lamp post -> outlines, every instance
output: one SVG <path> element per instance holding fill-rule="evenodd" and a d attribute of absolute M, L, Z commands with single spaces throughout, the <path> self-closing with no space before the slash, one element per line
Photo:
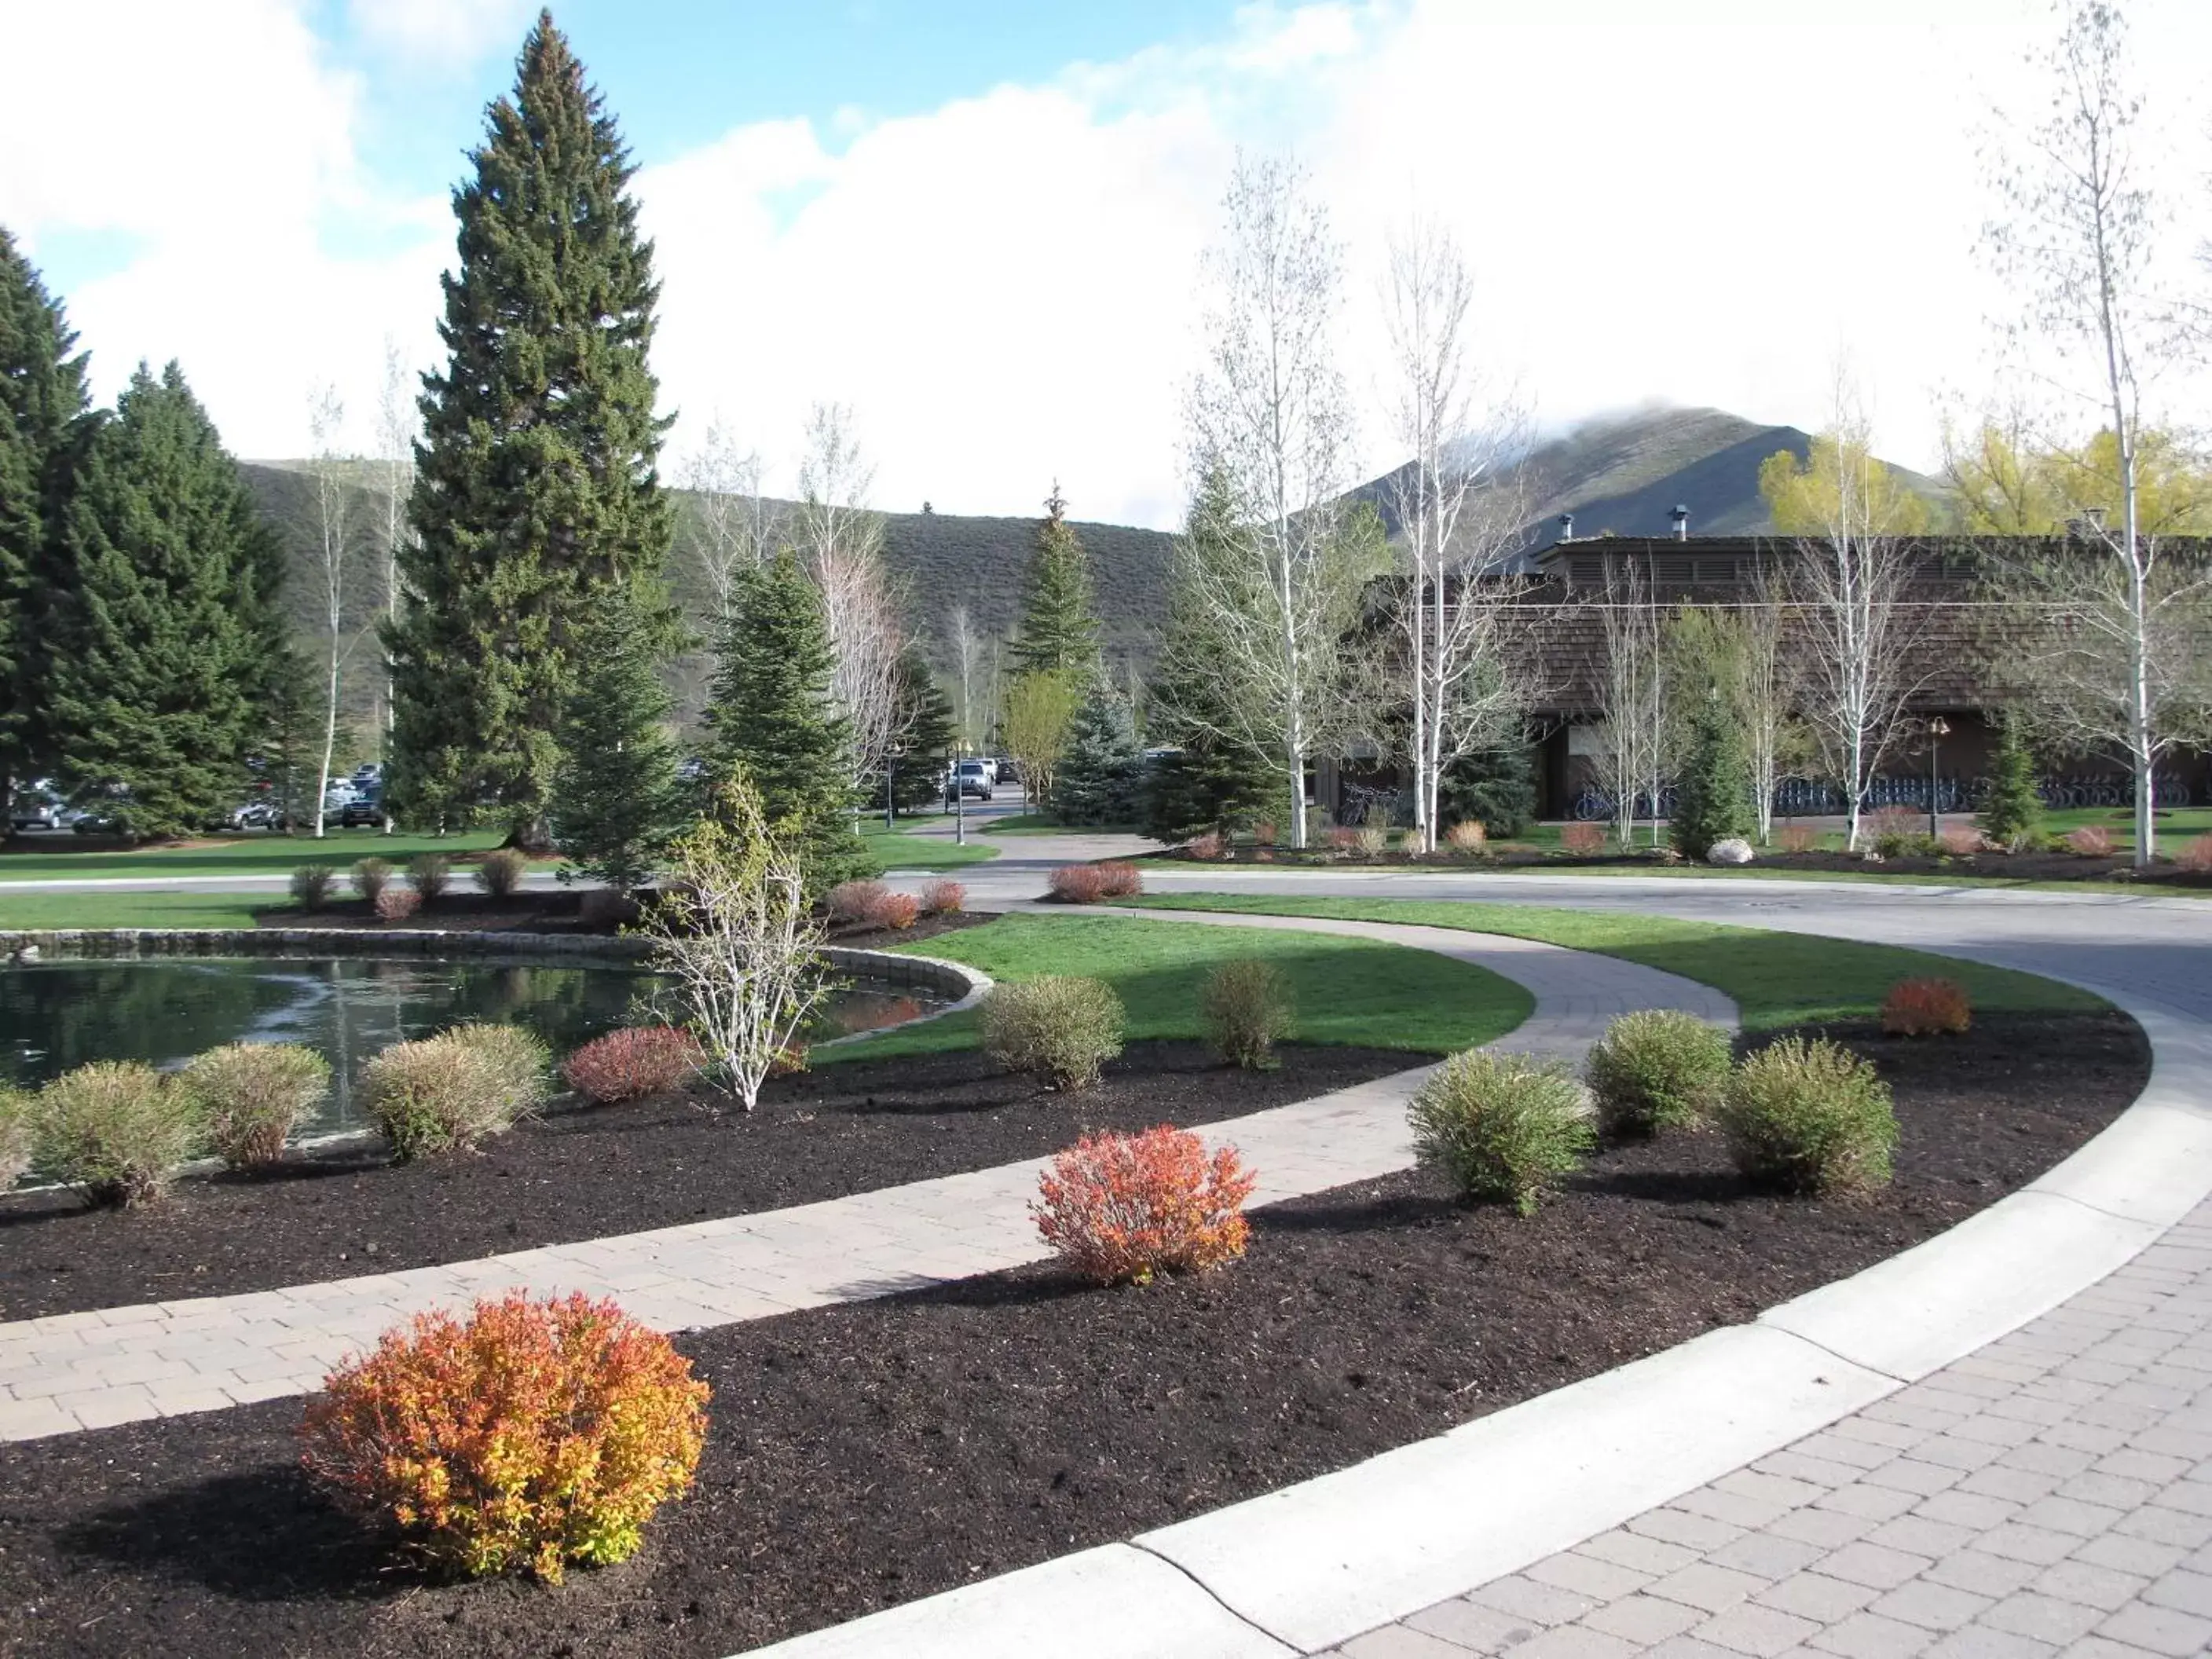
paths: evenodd
<path fill-rule="evenodd" d="M 962 744 L 954 744 L 951 749 L 947 775 L 954 805 L 956 845 L 964 846 L 964 792 L 962 787 L 958 769 Z"/>
<path fill-rule="evenodd" d="M 1940 836 L 1940 776 L 1938 761 L 1941 738 L 1950 733 L 1948 723 L 1941 715 L 1929 717 L 1927 726 L 1930 750 L 1930 791 L 1929 801 L 1929 833 L 1931 839 Z"/>

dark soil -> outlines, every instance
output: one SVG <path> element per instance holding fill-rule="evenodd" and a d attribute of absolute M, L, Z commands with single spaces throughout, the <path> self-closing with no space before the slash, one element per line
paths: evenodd
<path fill-rule="evenodd" d="M 1419 1064 L 1421 1057 L 1395 1050 L 1286 1045 L 1279 1070 L 1255 1073 L 1220 1065 L 1195 1042 L 1133 1043 L 1094 1089 L 1055 1094 L 973 1052 L 823 1064 L 810 1073 L 770 1081 L 754 1115 L 714 1111 L 703 1096 L 676 1095 L 620 1105 L 556 1110 L 489 1143 L 481 1153 L 393 1166 L 374 1140 L 302 1154 L 270 1176 L 220 1175 L 182 1180 L 167 1205 L 130 1212 L 88 1210 L 72 1194 L 51 1190 L 0 1200 L 0 1318 L 19 1319 L 92 1308 L 250 1291 L 437 1263 L 796 1205 L 1056 1152 L 1086 1130 L 1213 1121 L 1322 1093 Z"/>
<path fill-rule="evenodd" d="M 580 913 L 585 894 L 574 890 L 527 891 L 496 897 L 457 886 L 404 921 L 389 924 L 380 920 L 366 900 L 334 897 L 312 912 L 290 904 L 264 907 L 253 912 L 257 927 L 363 931 L 439 929 L 459 932 L 510 932 L 544 934 L 614 935 L 622 930 L 619 919 L 600 918 L 587 923 Z M 910 944 L 995 920 L 994 915 L 963 912 L 922 916 L 911 927 L 897 930 L 842 922 L 830 924 L 827 936 L 831 944 L 866 948 Z"/>
<path fill-rule="evenodd" d="M 428 1584 L 323 1504 L 295 1472 L 291 1401 L 0 1448 L 0 1652 L 200 1656 L 718 1656 L 948 1589 L 1319 1474 L 1735 1321 L 1929 1237 L 2042 1171 L 2122 1109 L 2148 1077 L 2147 1045 L 2116 1015 L 1990 1020 L 1971 1038 L 1911 1044 L 1850 1031 L 1894 1082 L 1903 1133 L 1895 1186 L 1867 1203 L 1785 1200 L 1747 1193 L 1710 1135 L 1680 1135 L 1603 1152 L 1532 1219 L 1462 1205 L 1421 1172 L 1339 1189 L 1259 1211 L 1249 1255 L 1209 1277 L 1099 1292 L 1042 1267 L 688 1335 L 680 1343 L 715 1389 L 714 1425 L 695 1494 L 656 1518 L 640 1557 L 548 1591 L 528 1583 Z"/>

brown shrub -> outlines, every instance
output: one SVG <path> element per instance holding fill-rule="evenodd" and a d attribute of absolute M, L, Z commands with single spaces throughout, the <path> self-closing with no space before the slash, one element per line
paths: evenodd
<path fill-rule="evenodd" d="M 386 923 L 401 922 L 412 919 L 419 910 L 422 902 L 422 894 L 413 887 L 398 887 L 386 886 L 379 891 L 374 902 L 374 912 L 379 920 Z"/>
<path fill-rule="evenodd" d="M 1784 824 L 1775 832 L 1775 839 L 1783 852 L 1789 854 L 1804 854 L 1814 850 L 1818 841 L 1818 832 L 1814 825 L 1793 823 Z"/>
<path fill-rule="evenodd" d="M 962 914 L 965 909 L 966 896 L 964 885 L 957 880 L 939 878 L 925 885 L 921 896 L 922 906 L 927 913 L 934 915 L 950 915 Z"/>
<path fill-rule="evenodd" d="M 2102 826 L 2090 825 L 2075 829 L 2066 836 L 2065 842 L 2069 851 L 2082 858 L 2104 858 L 2111 856 L 2114 850 L 2114 840 L 2110 831 Z"/>
<path fill-rule="evenodd" d="M 1597 823 L 1571 822 L 1562 825 L 1559 838 L 1562 850 L 1571 855 L 1585 857 L 1596 855 L 1603 852 L 1607 839 L 1606 827 Z"/>

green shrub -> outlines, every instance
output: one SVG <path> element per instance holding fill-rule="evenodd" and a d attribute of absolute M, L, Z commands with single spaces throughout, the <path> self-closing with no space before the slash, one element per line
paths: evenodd
<path fill-rule="evenodd" d="M 1295 1006 L 1292 991 L 1283 974 L 1271 963 L 1249 957 L 1222 963 L 1209 975 L 1201 991 L 1200 1006 L 1212 1048 L 1225 1060 L 1244 1069 L 1271 1069 L 1277 1064 L 1273 1047 L 1291 1035 L 1295 1026 Z"/>
<path fill-rule="evenodd" d="M 33 1148 L 33 1128 L 34 1097 L 23 1091 L 0 1085 L 0 1192 L 6 1192 L 31 1165 Z"/>
<path fill-rule="evenodd" d="M 1121 1052 L 1125 1014 L 1118 996 L 1102 981 L 1078 976 L 1048 975 L 996 986 L 984 999 L 981 1011 L 983 1046 L 993 1059 L 1011 1070 L 1038 1076 L 1055 1088 L 1077 1089 L 1096 1083 L 1104 1061 Z"/>
<path fill-rule="evenodd" d="M 410 861 L 407 880 L 423 904 L 434 902 L 447 890 L 451 880 L 451 861 L 445 854 L 424 852 Z"/>
<path fill-rule="evenodd" d="M 34 1162 L 94 1203 L 132 1206 L 163 1198 L 179 1167 L 198 1151 L 201 1128 L 191 1094 L 143 1062 L 91 1063 L 52 1079 L 40 1093 L 34 1115 Z"/>
<path fill-rule="evenodd" d="M 263 1168 L 280 1161 L 293 1127 L 328 1097 L 331 1079 L 330 1064 L 315 1050 L 296 1044 L 232 1043 L 205 1052 L 190 1061 L 180 1074 L 180 1083 L 192 1096 L 210 1148 L 232 1169 Z"/>
<path fill-rule="evenodd" d="M 328 866 L 319 863 L 297 866 L 290 876 L 289 887 L 292 898 L 301 908 L 311 912 L 321 909 L 328 900 L 335 884 L 335 872 Z"/>
<path fill-rule="evenodd" d="M 549 1045 L 533 1033 L 523 1028 L 507 1024 L 470 1023 L 450 1027 L 442 1035 L 483 1054 L 493 1066 L 512 1100 L 512 1115 L 517 1118 L 534 1112 L 552 1093 L 553 1059 Z"/>
<path fill-rule="evenodd" d="M 1474 1049 L 1454 1055 L 1419 1090 L 1408 1111 L 1420 1160 L 1441 1167 L 1468 1197 L 1510 1202 L 1522 1215 L 1533 1212 L 1544 1190 L 1575 1166 L 1595 1140 L 1580 1086 L 1565 1065 L 1553 1058 Z"/>
<path fill-rule="evenodd" d="M 1589 1054 L 1585 1072 L 1602 1132 L 1613 1137 L 1648 1136 L 1660 1129 L 1692 1126 L 1704 1118 L 1729 1075 L 1733 1054 L 1728 1033 L 1679 1010 L 1646 1010 L 1616 1018 Z"/>
<path fill-rule="evenodd" d="M 476 880 L 484 893 L 495 898 L 505 898 L 520 890 L 528 868 L 528 861 L 522 853 L 513 849 L 502 848 L 486 853 L 478 862 L 476 872 Z"/>
<path fill-rule="evenodd" d="M 428 1039 L 392 1044 L 369 1060 L 362 1070 L 358 1097 L 363 1114 L 384 1137 L 396 1158 L 404 1162 L 445 1152 L 469 1150 L 511 1127 L 517 1115 L 512 1080 L 483 1045 L 467 1043 L 448 1031 Z"/>
<path fill-rule="evenodd" d="M 368 857 L 359 860 L 354 866 L 351 879 L 354 890 L 360 898 L 374 907 L 390 881 L 393 866 L 382 858 Z"/>
<path fill-rule="evenodd" d="M 1735 1071 L 1717 1102 L 1716 1114 L 1741 1172 L 1757 1184 L 1790 1192 L 1827 1194 L 1859 1193 L 1888 1183 L 1898 1129 L 1890 1091 L 1870 1062 L 1832 1042 L 1782 1038 L 1746 1057 Z"/>

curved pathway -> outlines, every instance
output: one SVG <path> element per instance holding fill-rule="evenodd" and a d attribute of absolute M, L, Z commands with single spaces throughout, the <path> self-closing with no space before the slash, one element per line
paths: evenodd
<path fill-rule="evenodd" d="M 613 1297 L 635 1316 L 666 1330 L 720 1325 L 1016 1266 L 1043 1255 L 1027 1209 L 1045 1159 L 1034 1159 L 799 1206 L 459 1262 L 260 1292 L 142 1304 L 0 1323 L 0 1440 L 27 1438 L 307 1392 L 402 1317 L 434 1307 L 455 1307 L 517 1285 L 541 1294 L 574 1291 Z M 1534 1014 L 1508 1041 L 1577 1058 L 1613 1015 L 1634 1008 L 1672 1005 L 1732 1024 L 1734 1009 L 1720 994 L 1670 974 L 1539 944 L 1436 929 L 1259 920 L 1250 925 L 1357 935 L 1410 945 L 1490 969 L 1527 987 L 1536 998 Z M 1430 1068 L 1422 1066 L 1313 1099 L 1206 1127 L 1207 1135 L 1237 1145 L 1261 1179 L 1255 1202 L 1270 1202 L 1388 1173 L 1412 1162 L 1405 1104 Z"/>

